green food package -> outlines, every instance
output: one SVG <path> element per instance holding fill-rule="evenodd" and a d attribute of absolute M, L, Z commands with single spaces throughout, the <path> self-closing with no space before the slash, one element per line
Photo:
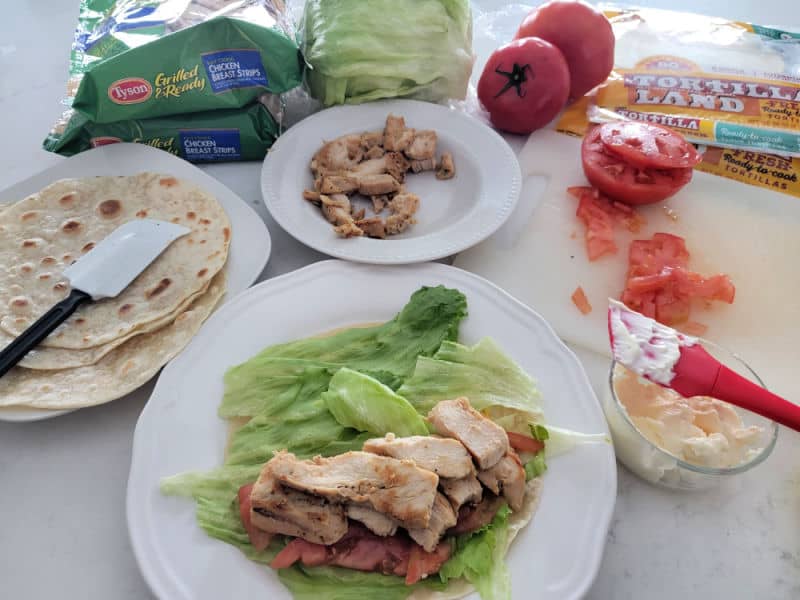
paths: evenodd
<path fill-rule="evenodd" d="M 264 93 L 281 94 L 299 85 L 302 79 L 303 63 L 296 44 L 280 30 L 232 17 L 215 17 L 93 63 L 84 73 L 71 106 L 94 123 L 108 123 L 222 109 L 240 108 L 251 103 Z"/>
<path fill-rule="evenodd" d="M 60 132 L 58 128 L 49 134 L 44 143 L 44 148 L 49 151 L 68 156 L 99 146 L 119 142 L 132 142 L 146 144 L 166 151 L 192 162 L 211 162 L 245 160 L 261 160 L 278 135 L 280 128 L 265 105 L 257 102 L 247 107 L 144 119 L 120 121 L 106 124 L 93 122 L 80 113 L 74 113 Z"/>

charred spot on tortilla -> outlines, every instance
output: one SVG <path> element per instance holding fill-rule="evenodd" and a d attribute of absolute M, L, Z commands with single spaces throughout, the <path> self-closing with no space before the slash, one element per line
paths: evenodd
<path fill-rule="evenodd" d="M 173 177 L 166 177 L 159 180 L 159 185 L 166 187 L 171 187 L 175 186 L 179 183 L 177 179 Z"/>
<path fill-rule="evenodd" d="M 27 211 L 20 216 L 20 220 L 24 222 L 35 218 L 39 215 L 39 211 Z"/>
<path fill-rule="evenodd" d="M 120 215 L 122 210 L 122 205 L 120 201 L 116 199 L 108 199 L 100 203 L 97 207 L 97 211 L 100 216 L 105 219 L 113 219 Z"/>
<path fill-rule="evenodd" d="M 76 198 L 76 194 L 71 193 L 63 196 L 58 200 L 59 204 L 63 207 L 67 207 L 71 206 L 74 202 Z"/>
<path fill-rule="evenodd" d="M 87 253 L 92 250 L 95 246 L 95 242 L 90 242 L 86 244 L 85 244 L 82 249 L 81 248 L 82 253 Z"/>
<path fill-rule="evenodd" d="M 149 212 L 145 209 L 140 209 L 142 210 L 137 211 L 135 215 L 135 216 L 139 218 L 143 218 L 147 217 L 148 213 Z"/>
<path fill-rule="evenodd" d="M 145 298 L 150 299 L 162 293 L 171 285 L 172 281 L 170 278 L 163 278 L 152 288 L 145 292 Z"/>
<path fill-rule="evenodd" d="M 81 223 L 76 220 L 72 219 L 64 222 L 60 227 L 63 232 L 69 234 L 74 234 L 78 232 L 81 228 Z"/>

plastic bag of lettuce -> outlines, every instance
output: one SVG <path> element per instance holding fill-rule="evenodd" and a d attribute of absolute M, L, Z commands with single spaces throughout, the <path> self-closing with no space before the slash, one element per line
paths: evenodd
<path fill-rule="evenodd" d="M 359 103 L 385 98 L 406 97 L 435 102 L 450 99 L 465 99 L 474 60 L 472 48 L 472 17 L 469 0 L 306 0 L 298 29 L 298 40 L 307 64 L 306 81 L 312 96 L 327 106 L 345 103 Z"/>

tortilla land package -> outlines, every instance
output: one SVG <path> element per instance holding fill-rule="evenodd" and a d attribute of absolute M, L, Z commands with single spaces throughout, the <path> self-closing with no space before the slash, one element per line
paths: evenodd
<path fill-rule="evenodd" d="M 645 121 L 671 127 L 698 145 L 710 147 L 697 169 L 800 197 L 800 34 L 712 17 L 654 9 L 606 8 L 604 12 L 611 22 L 616 38 L 615 67 L 605 84 L 566 111 L 556 127 L 561 131 L 582 136 L 591 121 L 598 123 L 624 119 Z"/>
<path fill-rule="evenodd" d="M 120 141 L 145 143 L 171 152 L 191 161 L 260 159 L 280 132 L 280 95 L 300 85 L 303 74 L 303 62 L 297 46 L 286 32 L 291 30 L 280 2 L 267 0 L 82 0 L 72 53 L 66 103 L 70 106 L 43 143 L 46 150 L 68 155 L 96 146 Z"/>

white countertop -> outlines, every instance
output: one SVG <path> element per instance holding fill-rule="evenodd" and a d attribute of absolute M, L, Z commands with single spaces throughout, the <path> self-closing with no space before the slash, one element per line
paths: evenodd
<path fill-rule="evenodd" d="M 138 570 L 128 540 L 125 516 L 125 494 L 134 426 L 143 404 L 126 401 L 83 410 L 49 421 L 25 424 L 0 424 L 0 598 L 19 599 L 62 598 L 136 600 L 152 597 Z M 620 466 L 617 504 L 600 572 L 587 598 L 597 600 L 713 598 L 738 599 L 800 598 L 800 435 L 783 429 L 775 451 L 766 463 L 720 489 L 702 493 L 673 493 L 645 484 Z M 0 24 L 0 111 L 4 144 L 0 145 L 0 190 L 63 159 L 41 149 L 42 139 L 61 110 L 58 101 L 63 91 L 79 0 L 18 0 L 5 6 Z M 258 179 L 260 163 L 213 165 L 205 168 L 252 205 L 265 218 L 273 240 L 273 255 L 261 278 L 273 277 L 324 257 L 288 237 L 267 214 L 260 199 Z M 659 0 L 640 4 L 676 8 L 788 28 L 800 28 L 800 17 L 795 0 Z M 599 395 L 602 390 L 608 364 L 602 357 L 577 350 Z M 478 6 L 498 6 L 497 0 L 479 0 Z M 523 140 L 509 140 L 518 151 Z"/>

